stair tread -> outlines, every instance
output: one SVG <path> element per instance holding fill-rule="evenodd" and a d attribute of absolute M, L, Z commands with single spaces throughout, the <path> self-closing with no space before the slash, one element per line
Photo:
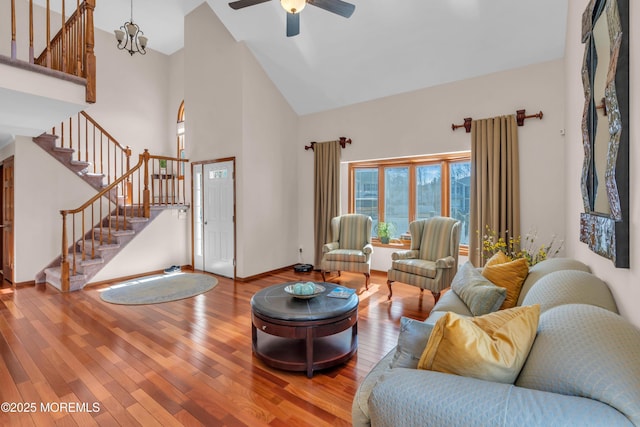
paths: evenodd
<path fill-rule="evenodd" d="M 95 250 L 115 249 L 120 248 L 121 245 L 118 243 L 104 243 L 104 241 L 101 245 L 99 241 L 85 240 L 84 239 L 86 249 L 87 245 L 90 249 L 93 244 Z M 78 241 L 79 245 L 81 245 L 83 241 Z"/>
<path fill-rule="evenodd" d="M 69 153 L 74 153 L 75 151 L 74 149 L 66 147 L 62 147 L 54 146 L 53 149 L 53 151 Z M 73 163 L 73 160 L 72 161 Z"/>
<path fill-rule="evenodd" d="M 72 159 L 68 161 L 70 162 L 68 163 L 75 165 L 83 165 L 88 166 L 92 164 L 93 163 L 85 161 Z"/>
<path fill-rule="evenodd" d="M 102 231 L 103 236 L 120 236 L 133 235 L 136 233 L 135 230 L 129 229 L 119 229 L 111 228 L 110 232 L 108 227 L 104 227 L 103 226 Z M 94 233 L 100 233 L 100 229 L 94 229 Z"/>
<path fill-rule="evenodd" d="M 135 223 L 142 222 L 148 222 L 149 218 L 133 216 L 127 216 L 126 219 L 127 222 Z M 125 217 L 121 215 L 119 216 L 111 216 L 111 220 L 114 221 L 122 221 L 126 218 Z"/>
<path fill-rule="evenodd" d="M 48 274 L 58 278 L 62 277 L 61 276 L 61 269 L 58 265 L 58 267 L 52 267 L 45 269 L 45 274 Z M 76 273 L 75 275 L 71 274 L 70 275 L 70 281 L 77 281 L 86 279 L 87 275 L 79 273 L 81 274 Z"/>

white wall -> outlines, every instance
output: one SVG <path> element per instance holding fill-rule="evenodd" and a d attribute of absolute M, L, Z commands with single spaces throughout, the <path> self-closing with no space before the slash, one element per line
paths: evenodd
<path fill-rule="evenodd" d="M 244 167 L 241 180 L 244 192 L 242 202 L 243 208 L 239 215 L 243 225 L 241 237 L 237 241 L 241 255 L 238 260 L 238 276 L 245 277 L 297 263 L 297 206 L 298 202 L 297 185 L 297 169 L 291 159 L 296 157 L 293 153 L 297 130 L 297 116 L 243 43 L 243 69 L 244 73 L 243 88 L 243 151 Z"/>
<path fill-rule="evenodd" d="M 385 98 L 343 108 L 301 117 L 297 147 L 299 184 L 299 238 L 302 245 L 311 251 L 313 247 L 313 154 L 302 147 L 312 141 L 334 140 L 341 136 L 352 138 L 353 144 L 342 150 L 342 162 L 463 151 L 470 149 L 470 136 L 462 129 L 452 132 L 451 123 L 461 124 L 464 117 L 483 118 L 506 114 L 515 114 L 516 110 L 524 108 L 530 114 L 543 110 L 544 120 L 530 119 L 518 130 L 520 144 L 522 233 L 537 227 L 540 242 L 545 243 L 555 234 L 565 237 L 564 218 L 564 137 L 560 135 L 564 120 L 563 60 L 557 60 Z M 383 255 L 374 254 L 371 268 L 386 271 L 390 262 L 390 250 L 375 248 Z M 346 212 L 347 177 L 342 173 L 342 211 Z M 307 253 L 307 259 L 313 259 L 313 253 Z"/>
<path fill-rule="evenodd" d="M 186 238 L 190 231 L 190 215 L 183 213 L 178 210 L 173 209 L 164 211 L 143 230 L 93 278 L 91 282 L 99 282 L 115 278 L 130 276 L 153 271 L 162 270 L 172 265 L 190 265 L 190 239 Z"/>
<path fill-rule="evenodd" d="M 168 73 L 169 87 L 167 117 L 167 135 L 172 136 L 170 146 L 166 148 L 169 150 L 167 154 L 173 156 L 177 156 L 177 141 L 176 128 L 178 109 L 185 96 L 184 85 L 185 80 L 184 73 L 184 50 L 182 49 L 169 56 L 169 68 Z M 185 109 L 185 114 L 189 113 Z"/>
<path fill-rule="evenodd" d="M 583 210 L 580 186 L 580 180 L 584 155 L 581 136 L 581 125 L 584 97 L 580 71 L 585 46 L 580 43 L 582 14 L 588 2 L 587 0 L 569 0 L 569 7 L 565 55 L 566 107 L 566 181 L 565 190 L 567 195 L 566 210 L 567 250 L 569 255 L 578 259 L 589 265 L 594 273 L 607 282 L 611 288 L 621 314 L 640 327 L 640 313 L 637 309 L 637 303 L 640 299 L 640 271 L 635 250 L 640 246 L 640 236 L 637 211 L 640 212 L 640 193 L 633 189 L 637 172 L 634 166 L 640 166 L 640 150 L 633 149 L 640 135 L 634 120 L 640 108 L 640 88 L 636 83 L 636 77 L 640 71 L 640 58 L 634 53 L 640 42 L 640 33 L 633 31 L 634 23 L 640 22 L 640 9 L 637 2 L 630 0 L 630 67 L 629 71 L 630 81 L 630 116 L 629 137 L 631 147 L 629 160 L 630 168 L 630 269 L 617 269 L 610 260 L 599 256 L 589 250 L 588 246 L 579 240 L 580 214 Z"/>
<path fill-rule="evenodd" d="M 42 270 L 61 253 L 62 224 L 60 210 L 77 208 L 95 194 L 95 190 L 52 157 L 28 138 L 18 136 L 15 143 L 14 178 L 14 203 L 16 216 L 14 223 L 15 258 L 14 279 L 16 283 L 33 281 L 36 274 Z"/>
<path fill-rule="evenodd" d="M 291 148 L 296 137 L 297 117 L 244 44 L 235 41 L 206 3 L 185 17 L 185 89 L 187 156 L 192 161 L 203 161 L 232 157 L 236 158 L 236 233 L 237 277 L 247 277 L 293 264 L 297 261 L 297 213 L 296 168 L 291 161 Z"/>
<path fill-rule="evenodd" d="M 95 51 L 97 63 L 96 77 L 97 87 L 97 102 L 87 107 L 86 111 L 122 145 L 131 147 L 134 159 L 131 164 L 137 163 L 138 156 L 146 148 L 153 154 L 175 156 L 175 124 L 172 135 L 167 132 L 169 121 L 175 122 L 175 112 L 170 120 L 168 113 L 169 105 L 169 80 L 170 60 L 168 56 L 149 49 L 146 55 L 135 54 L 131 56 L 126 52 L 117 49 L 114 34 L 99 30 L 95 30 Z"/>

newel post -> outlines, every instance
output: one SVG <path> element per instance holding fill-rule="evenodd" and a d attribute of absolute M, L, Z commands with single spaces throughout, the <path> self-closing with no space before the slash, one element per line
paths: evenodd
<path fill-rule="evenodd" d="M 60 211 L 62 218 L 62 240 L 61 263 L 61 274 L 60 279 L 61 291 L 68 292 L 70 287 L 70 279 L 69 270 L 70 272 L 68 257 L 68 249 L 67 232 L 66 221 L 67 211 Z"/>
<path fill-rule="evenodd" d="M 96 59 L 94 51 L 94 24 L 93 15 L 95 7 L 95 0 L 84 0 L 84 7 L 86 15 L 85 28 L 85 42 L 84 51 L 85 59 L 84 63 L 85 67 L 83 77 L 86 77 L 86 102 L 91 103 L 96 103 Z"/>
<path fill-rule="evenodd" d="M 61 6 L 62 10 L 61 14 L 60 47 L 61 45 L 61 66 L 60 71 L 66 73 L 67 69 L 67 57 L 66 34 L 66 28 L 65 23 L 66 25 L 65 1 L 61 1 Z"/>
<path fill-rule="evenodd" d="M 144 160 L 144 179 L 143 202 L 143 209 L 145 218 L 150 218 L 150 201 L 149 178 L 149 169 L 148 164 L 150 156 L 148 149 L 145 149 L 143 154 L 141 154 Z"/>

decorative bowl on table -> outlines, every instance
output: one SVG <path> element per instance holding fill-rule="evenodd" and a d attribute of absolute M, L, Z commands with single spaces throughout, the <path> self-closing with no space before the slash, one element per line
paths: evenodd
<path fill-rule="evenodd" d="M 325 287 L 321 285 L 311 282 L 298 282 L 296 283 L 285 286 L 284 291 L 292 296 L 296 298 L 303 299 L 309 299 L 314 297 L 320 294 L 325 291 Z"/>

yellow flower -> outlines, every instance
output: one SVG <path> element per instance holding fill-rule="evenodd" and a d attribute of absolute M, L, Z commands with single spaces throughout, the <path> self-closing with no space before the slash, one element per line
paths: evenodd
<path fill-rule="evenodd" d="M 554 235 L 548 245 L 536 245 L 537 232 L 535 230 L 525 235 L 524 240 L 519 236 L 515 237 L 509 236 L 508 229 L 504 234 L 510 237 L 506 239 L 493 230 L 489 226 L 485 226 L 485 232 L 482 237 L 482 254 L 486 260 L 501 250 L 511 260 L 525 258 L 530 266 L 549 258 L 557 255 L 563 246 L 564 240 L 557 241 Z"/>

